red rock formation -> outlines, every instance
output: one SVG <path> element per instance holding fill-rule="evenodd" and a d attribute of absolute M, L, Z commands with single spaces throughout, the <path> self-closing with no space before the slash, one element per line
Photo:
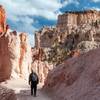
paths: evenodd
<path fill-rule="evenodd" d="M 29 68 L 31 68 L 32 57 L 31 54 L 31 48 L 28 42 L 26 41 L 25 40 L 25 44 L 21 41 L 19 35 L 15 34 L 12 32 L 8 34 L 7 35 L 0 38 L 0 81 L 2 81 L 11 77 L 17 79 L 15 78 L 19 78 L 21 76 L 26 79 L 28 79 L 29 72 Z"/>
<path fill-rule="evenodd" d="M 4 17 L 6 17 L 4 8 L 0 5 L 0 81 L 4 80 L 9 78 L 11 74 L 11 66 L 10 68 L 11 64 L 10 57 L 8 47 L 9 39 L 8 38 L 4 36 L 6 23 L 6 18 Z"/>
<path fill-rule="evenodd" d="M 66 61 L 62 64 L 58 66 L 52 71 L 49 74 L 46 81 L 45 82 L 44 89 L 48 92 L 54 95 L 54 100 L 96 100 L 94 99 L 99 100 L 100 98 L 100 92 L 99 94 L 100 88 L 99 89 L 100 81 L 100 49 L 96 49 L 98 50 L 93 50 L 83 55 L 81 55 L 78 57 L 74 57 Z"/>
<path fill-rule="evenodd" d="M 22 75 L 22 63 L 25 55 L 27 51 L 26 36 L 26 34 L 25 33 L 21 33 L 20 36 L 20 52 L 19 65 L 20 74 Z"/>

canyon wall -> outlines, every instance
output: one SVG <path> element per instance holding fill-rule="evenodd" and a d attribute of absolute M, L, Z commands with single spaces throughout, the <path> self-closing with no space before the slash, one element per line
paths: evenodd
<path fill-rule="evenodd" d="M 31 47 L 29 43 L 28 42 L 28 38 L 27 33 L 17 33 L 17 32 L 10 29 L 9 27 L 10 26 L 6 24 L 6 16 L 4 8 L 0 5 L 0 81 L 3 81 L 10 78 L 14 78 L 16 79 L 22 77 L 20 78 L 28 79 L 29 74 L 31 67 L 32 58 Z"/>
<path fill-rule="evenodd" d="M 15 45 L 10 45 L 9 49 L 12 51 L 10 51 L 14 58 L 11 60 L 12 64 L 12 70 L 11 77 L 14 78 L 19 78 L 19 77 L 23 78 L 28 79 L 29 72 L 31 71 L 31 65 L 32 59 L 31 46 L 29 44 L 27 38 L 28 40 L 27 34 L 26 33 L 22 33 L 16 36 L 16 39 L 13 38 L 15 42 Z"/>
<path fill-rule="evenodd" d="M 3 36 L 3 37 L 0 38 L 0 81 L 2 81 L 9 78 L 11 74 L 11 68 L 12 70 L 11 65 L 10 57 L 8 49 L 8 38 L 7 38 Z"/>
<path fill-rule="evenodd" d="M 31 56 L 32 58 L 31 52 L 31 48 L 29 44 L 26 39 L 28 38 L 26 37 L 25 33 L 21 33 L 19 36 L 16 32 L 16 34 L 13 32 L 10 33 L 6 36 L 4 36 L 0 38 L 0 79 L 1 81 L 5 79 L 11 78 L 15 78 L 16 79 L 20 77 L 27 79 L 28 79 L 29 71 L 30 73 L 32 59 Z M 23 37 L 23 41 L 22 39 Z"/>

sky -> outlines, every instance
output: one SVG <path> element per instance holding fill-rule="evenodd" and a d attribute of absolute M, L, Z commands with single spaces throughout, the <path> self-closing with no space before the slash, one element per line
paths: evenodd
<path fill-rule="evenodd" d="M 7 17 L 7 23 L 10 25 L 11 29 L 16 30 L 20 32 L 27 32 L 28 35 L 29 33 L 29 39 L 31 46 L 34 46 L 34 36 L 35 32 L 44 26 L 55 26 L 57 21 L 57 17 L 59 14 L 63 14 L 66 11 L 77 11 L 91 9 L 100 10 L 100 0 L 0 0 L 0 4 L 3 5 L 6 11 Z"/>

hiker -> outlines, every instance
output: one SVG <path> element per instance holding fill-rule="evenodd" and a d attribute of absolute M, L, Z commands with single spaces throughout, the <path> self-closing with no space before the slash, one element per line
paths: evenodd
<path fill-rule="evenodd" d="M 37 87 L 38 82 L 39 84 L 39 80 L 37 75 L 32 69 L 32 71 L 29 76 L 29 84 L 31 87 L 31 95 L 33 95 L 33 88 L 34 90 L 34 97 L 36 97 Z"/>

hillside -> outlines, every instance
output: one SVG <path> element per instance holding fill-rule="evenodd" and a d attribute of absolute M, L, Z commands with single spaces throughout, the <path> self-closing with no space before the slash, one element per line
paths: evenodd
<path fill-rule="evenodd" d="M 96 49 L 98 50 L 93 50 L 83 55 L 81 55 L 78 57 L 74 57 L 66 61 L 62 64 L 58 66 L 53 70 L 50 72 L 45 83 L 44 88 L 46 91 L 46 92 L 50 93 L 48 92 L 52 93 L 53 97 L 54 100 L 99 100 L 100 98 L 100 66 L 100 49 Z"/>

